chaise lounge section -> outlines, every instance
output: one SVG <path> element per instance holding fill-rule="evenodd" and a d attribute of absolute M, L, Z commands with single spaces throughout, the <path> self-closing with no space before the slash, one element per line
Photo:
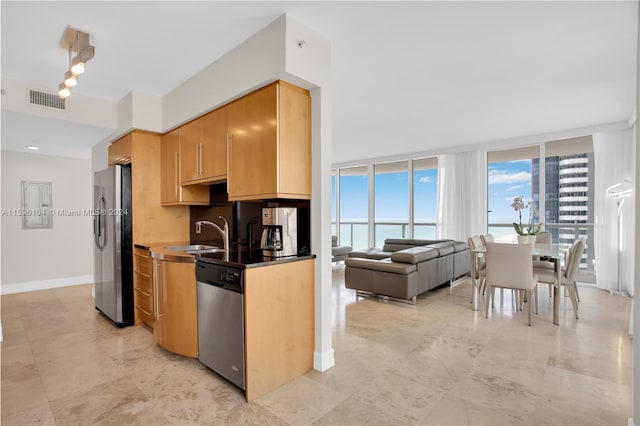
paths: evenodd
<path fill-rule="evenodd" d="M 470 257 L 467 243 L 450 240 L 386 239 L 383 249 L 372 249 L 351 252 L 345 263 L 345 284 L 347 288 L 356 290 L 356 294 L 365 292 L 415 303 L 416 296 L 444 284 L 451 283 L 457 278 L 470 273 Z"/>
<path fill-rule="evenodd" d="M 336 262 L 345 261 L 352 250 L 352 246 L 344 246 L 338 245 L 337 236 L 332 236 L 332 262 Z"/>

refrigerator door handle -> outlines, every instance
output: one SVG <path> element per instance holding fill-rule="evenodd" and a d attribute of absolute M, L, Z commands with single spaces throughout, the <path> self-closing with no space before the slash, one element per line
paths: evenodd
<path fill-rule="evenodd" d="M 97 236 L 98 240 L 97 244 L 101 251 L 105 247 L 107 242 L 106 239 L 107 238 L 106 231 L 106 222 L 103 217 L 105 213 L 106 202 L 104 197 L 101 197 L 99 201 L 98 230 L 98 234 Z"/>

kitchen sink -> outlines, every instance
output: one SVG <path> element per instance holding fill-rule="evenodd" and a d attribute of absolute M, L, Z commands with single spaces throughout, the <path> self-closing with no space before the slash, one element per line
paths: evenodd
<path fill-rule="evenodd" d="M 170 246 L 164 247 L 167 249 L 179 251 L 189 252 L 193 251 L 212 250 L 222 250 L 215 246 L 198 244 L 197 244 L 192 245 L 174 246 Z"/>
<path fill-rule="evenodd" d="M 225 252 L 225 250 L 220 248 L 211 248 L 209 249 L 204 249 L 190 250 L 186 250 L 186 253 L 193 254 L 199 254 L 214 253 Z"/>

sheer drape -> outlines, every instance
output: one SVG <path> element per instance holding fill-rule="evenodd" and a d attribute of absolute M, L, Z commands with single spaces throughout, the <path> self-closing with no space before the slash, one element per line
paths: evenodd
<path fill-rule="evenodd" d="M 486 233 L 487 225 L 487 206 L 486 151 L 477 150 L 468 152 L 441 155 L 438 159 L 438 181 L 437 238 L 442 238 L 466 241 L 469 236 Z"/>
<path fill-rule="evenodd" d="M 594 232 L 596 281 L 599 288 L 616 290 L 618 286 L 618 244 L 617 221 L 617 208 L 615 199 L 608 197 L 606 193 L 607 188 L 626 179 L 634 181 L 633 133 L 629 130 L 593 134 L 595 172 L 594 199 L 595 227 Z M 633 194 L 625 200 L 622 210 L 622 289 L 633 295 L 634 258 L 635 244 L 635 188 Z"/>

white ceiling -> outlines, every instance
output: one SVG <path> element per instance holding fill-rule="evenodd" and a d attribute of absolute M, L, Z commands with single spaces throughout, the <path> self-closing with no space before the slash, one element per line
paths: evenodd
<path fill-rule="evenodd" d="M 2 77 L 20 80 L 54 91 L 67 68 L 67 52 L 58 45 L 67 24 L 88 31 L 95 37 L 96 53 L 73 93 L 116 101 L 133 89 L 161 96 L 286 12 L 332 41 L 334 90 L 333 123 L 334 162 L 425 151 L 566 130 L 628 120 L 634 112 L 638 14 L 636 1 L 502 2 L 267 2 L 55 2 L 1 1 L 2 18 Z M 25 141 L 67 140 L 56 153 L 57 142 L 49 144 L 54 155 L 90 156 L 90 147 L 105 137 L 105 129 L 88 126 L 70 131 L 69 125 L 2 110 L 2 149 L 24 150 Z"/>

